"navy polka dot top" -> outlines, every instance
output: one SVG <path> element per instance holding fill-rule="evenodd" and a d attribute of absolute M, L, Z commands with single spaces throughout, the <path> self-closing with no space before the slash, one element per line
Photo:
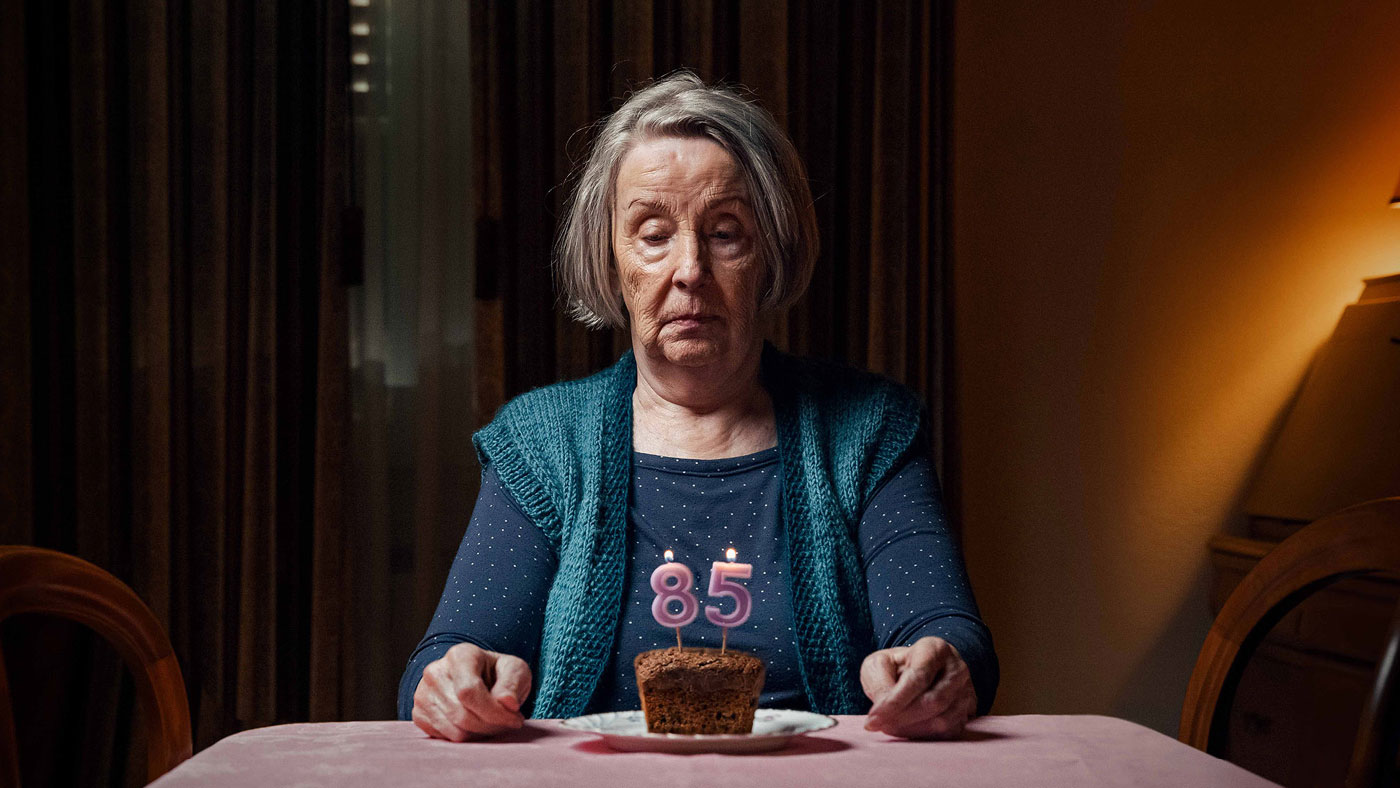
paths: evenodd
<path fill-rule="evenodd" d="M 681 631 L 683 645 L 719 647 L 722 632 L 705 618 L 704 606 L 717 603 L 725 613 L 734 609 L 731 599 L 706 600 L 712 562 L 725 560 L 724 549 L 735 547 L 738 561 L 754 565 L 751 579 L 742 580 L 754 603 L 748 621 L 728 632 L 728 646 L 756 654 L 767 662 L 767 675 L 761 707 L 806 709 L 793 626 L 787 551 L 780 512 L 781 480 L 777 447 L 747 456 L 714 460 L 668 458 L 634 452 L 624 607 L 611 660 L 590 703 L 589 712 L 640 708 L 631 662 L 639 652 L 675 645 L 675 630 L 658 625 L 652 615 L 651 575 L 667 549 L 693 572 L 701 613 Z M 999 677 L 990 635 L 978 614 L 958 548 L 947 527 L 930 461 L 916 456 L 876 492 L 859 525 L 859 538 L 878 648 L 911 644 L 923 636 L 939 636 L 953 645 L 968 664 L 978 696 L 979 714 L 988 711 Z M 534 666 L 541 635 L 545 604 L 557 562 L 548 540 L 521 511 L 488 466 L 475 509 L 428 631 L 409 661 L 399 689 L 399 718 L 411 719 L 413 695 L 424 668 L 457 643 L 470 642 L 489 650 L 517 655 Z"/>

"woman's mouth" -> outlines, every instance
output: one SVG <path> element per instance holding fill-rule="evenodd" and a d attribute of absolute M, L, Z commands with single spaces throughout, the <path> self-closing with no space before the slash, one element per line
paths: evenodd
<path fill-rule="evenodd" d="M 674 317 L 667 321 L 667 324 L 678 329 L 683 330 L 698 328 L 706 323 L 715 320 L 714 316 L 706 314 L 688 314 Z"/>

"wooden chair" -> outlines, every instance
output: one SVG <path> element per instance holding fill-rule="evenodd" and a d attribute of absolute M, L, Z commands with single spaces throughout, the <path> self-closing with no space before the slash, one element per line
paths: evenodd
<path fill-rule="evenodd" d="M 1373 572 L 1400 574 L 1400 498 L 1385 498 L 1353 506 L 1308 525 L 1279 544 L 1248 573 L 1226 601 L 1209 632 L 1188 685 L 1179 731 L 1179 740 L 1202 750 L 1218 754 L 1223 750 L 1231 702 L 1245 665 L 1259 642 L 1279 620 L 1309 594 L 1334 581 Z M 1396 664 L 1400 641 L 1400 606 L 1396 609 L 1384 657 L 1379 661 L 1371 695 L 1364 709 L 1346 783 L 1349 788 L 1396 785 L 1396 745 L 1400 730 L 1395 697 L 1400 674 Z"/>
<path fill-rule="evenodd" d="M 180 668 L 167 635 L 153 613 L 127 585 L 93 564 L 68 554 L 27 546 L 0 546 L 0 622 L 14 614 L 35 613 L 54 615 L 86 625 L 111 642 L 135 676 L 138 696 L 147 720 L 148 776 L 152 781 L 192 755 L 192 741 L 188 702 Z M 0 659 L 0 785 L 19 785 L 17 744 L 7 675 Z"/>

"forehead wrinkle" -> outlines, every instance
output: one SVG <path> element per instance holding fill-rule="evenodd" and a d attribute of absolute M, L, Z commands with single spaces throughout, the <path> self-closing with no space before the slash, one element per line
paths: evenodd
<path fill-rule="evenodd" d="M 736 194 L 723 194 L 714 196 L 705 200 L 702 205 L 703 209 L 707 211 L 731 204 L 736 204 L 746 208 L 750 207 L 749 202 L 743 193 Z M 672 213 L 676 211 L 675 204 L 669 201 L 646 197 L 637 197 L 630 201 L 624 209 L 629 211 L 635 206 L 639 205 L 644 208 L 659 212 Z"/>
<path fill-rule="evenodd" d="M 672 149 L 652 150 L 632 150 L 619 175 L 619 202 L 626 201 L 621 211 L 631 213 L 639 206 L 661 213 L 675 214 L 697 208 L 707 213 L 724 204 L 734 204 L 749 208 L 748 185 L 731 157 L 726 155 L 723 162 L 698 161 L 692 152 Z"/>
<path fill-rule="evenodd" d="M 641 161 L 629 162 L 635 151 L 624 160 L 619 178 L 626 174 L 626 170 L 636 168 L 628 176 L 635 181 L 634 188 L 669 190 L 683 184 L 696 187 L 703 191 L 719 189 L 743 191 L 746 185 L 737 164 L 731 159 L 717 165 L 712 162 L 696 162 L 694 158 L 675 151 L 645 152 Z"/>
<path fill-rule="evenodd" d="M 629 210 L 635 205 L 639 204 L 644 207 L 656 211 L 669 213 L 674 211 L 674 205 L 668 201 L 651 197 L 638 197 L 629 202 L 624 210 Z"/>
<path fill-rule="evenodd" d="M 737 203 L 750 208 L 746 191 L 739 189 L 719 193 L 709 197 L 704 203 L 705 209 L 712 209 L 725 204 L 732 203 Z"/>

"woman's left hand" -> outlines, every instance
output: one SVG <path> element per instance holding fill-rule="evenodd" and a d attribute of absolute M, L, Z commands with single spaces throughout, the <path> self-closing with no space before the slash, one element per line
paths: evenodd
<path fill-rule="evenodd" d="M 861 665 L 861 680 L 864 691 L 873 703 L 865 728 L 905 738 L 951 738 L 959 735 L 976 710 L 977 699 L 968 668 L 954 647 L 940 637 L 925 637 L 908 646 L 880 650 L 870 654 Z"/>

